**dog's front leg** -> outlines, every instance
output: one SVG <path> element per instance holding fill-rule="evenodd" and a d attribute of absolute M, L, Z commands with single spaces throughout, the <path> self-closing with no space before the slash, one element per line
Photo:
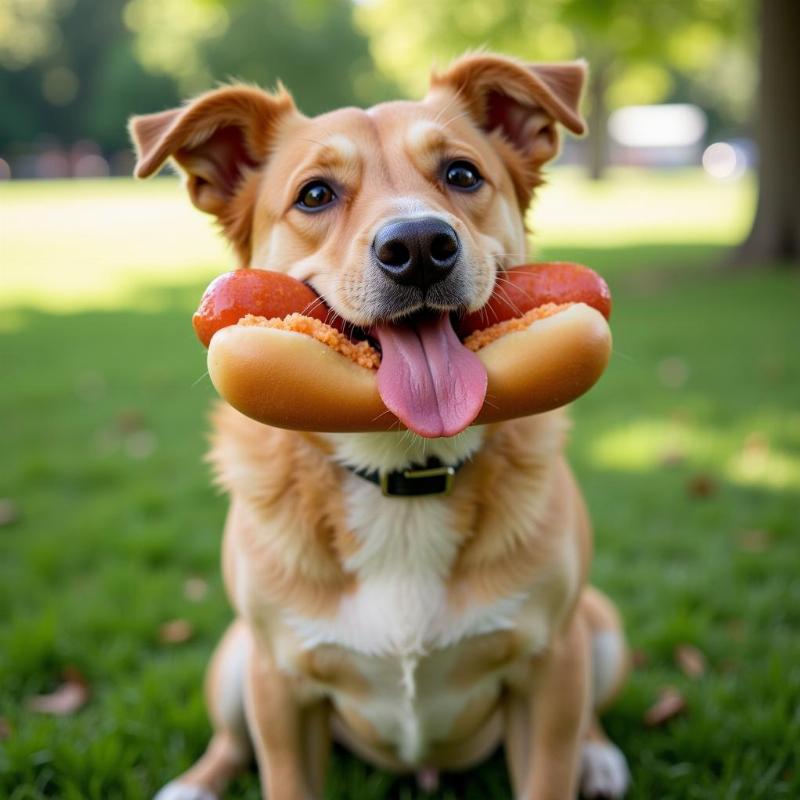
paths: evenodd
<path fill-rule="evenodd" d="M 583 619 L 576 613 L 566 629 L 544 656 L 537 659 L 532 668 L 532 688 L 528 698 L 528 716 L 530 723 L 530 736 L 527 767 L 520 800 L 573 800 L 577 794 L 580 748 L 589 721 L 590 691 L 590 669 L 588 641 Z"/>
<path fill-rule="evenodd" d="M 260 773 L 263 797 L 272 800 L 318 800 L 312 792 L 309 777 L 305 772 L 303 711 L 297 701 L 290 681 L 278 668 L 265 646 L 254 643 L 249 656 L 246 692 L 246 711 L 249 729 Z"/>

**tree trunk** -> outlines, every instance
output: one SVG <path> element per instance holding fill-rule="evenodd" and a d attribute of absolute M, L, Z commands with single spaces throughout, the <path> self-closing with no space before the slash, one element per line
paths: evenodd
<path fill-rule="evenodd" d="M 761 0 L 760 14 L 761 34 L 760 59 L 760 80 L 756 128 L 759 147 L 758 179 L 759 183 L 758 203 L 753 226 L 746 240 L 734 255 L 734 261 L 741 264 L 755 264 L 777 262 L 800 266 L 800 2 L 796 0 Z"/>
<path fill-rule="evenodd" d="M 588 118 L 589 135 L 588 140 L 588 163 L 589 177 L 593 180 L 599 180 L 603 178 L 608 164 L 608 111 L 606 103 L 606 91 L 608 87 L 608 67 L 599 61 L 593 68 L 590 74 L 589 94 L 591 101 L 590 112 Z"/>

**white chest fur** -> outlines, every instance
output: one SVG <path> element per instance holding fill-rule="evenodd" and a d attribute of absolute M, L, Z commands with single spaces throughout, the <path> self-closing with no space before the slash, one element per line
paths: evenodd
<path fill-rule="evenodd" d="M 462 539 L 446 505 L 436 498 L 394 498 L 382 496 L 377 487 L 355 476 L 351 476 L 346 487 L 348 502 L 348 525 L 360 542 L 360 548 L 345 564 L 346 569 L 358 576 L 357 589 L 343 598 L 333 618 L 320 619 L 291 616 L 286 619 L 306 648 L 327 644 L 335 644 L 366 655 L 379 656 L 420 656 L 473 635 L 511 627 L 524 596 L 512 596 L 490 604 L 453 609 L 448 601 L 447 578 Z"/>
<path fill-rule="evenodd" d="M 362 545 L 345 567 L 358 576 L 358 588 L 342 600 L 333 619 L 284 617 L 305 650 L 324 645 L 336 645 L 349 651 L 351 663 L 371 688 L 367 699 L 355 699 L 334 689 L 329 695 L 339 709 L 352 704 L 357 713 L 367 719 L 400 760 L 408 764 L 423 763 L 430 744 L 450 735 L 454 722 L 469 704 L 484 697 L 492 704 L 501 690 L 501 674 L 490 674 L 470 687 L 453 687 L 452 675 L 467 640 L 483 633 L 511 629 L 525 597 L 521 594 L 488 604 L 455 609 L 448 601 L 447 578 L 462 539 L 446 505 L 435 498 L 400 499 L 383 497 L 377 487 L 354 476 L 347 481 L 348 524 Z"/>

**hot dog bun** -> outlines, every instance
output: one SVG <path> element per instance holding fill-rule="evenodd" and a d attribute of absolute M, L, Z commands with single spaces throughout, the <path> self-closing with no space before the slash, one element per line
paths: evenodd
<path fill-rule="evenodd" d="M 266 327 L 237 325 L 216 331 L 209 346 L 208 367 L 211 380 L 222 397 L 244 414 L 266 424 L 290 429 L 334 432 L 379 431 L 402 427 L 400 422 L 385 406 L 378 392 L 375 371 L 361 367 L 313 338 L 300 333 Z M 475 422 L 488 423 L 544 412 L 571 402 L 590 388 L 603 373 L 611 352 L 611 334 L 603 314 L 584 303 L 576 303 L 551 316 L 535 321 L 526 329 L 507 334 L 478 351 L 477 355 L 487 370 L 488 384 L 485 402 Z"/>
<path fill-rule="evenodd" d="M 225 400 L 242 413 L 263 423 L 288 429 L 324 432 L 384 430 L 399 425 L 398 420 L 386 410 L 378 393 L 375 370 L 366 369 L 310 336 L 297 332 L 257 326 L 232 326 L 219 331 L 212 338 L 208 353 L 208 371 L 215 388 Z"/>

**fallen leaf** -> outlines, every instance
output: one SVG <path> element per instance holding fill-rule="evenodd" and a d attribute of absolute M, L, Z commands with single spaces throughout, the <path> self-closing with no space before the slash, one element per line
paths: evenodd
<path fill-rule="evenodd" d="M 704 654 L 695 646 L 688 644 L 681 644 L 676 647 L 674 653 L 674 659 L 676 664 L 687 677 L 694 678 L 700 678 L 705 674 L 706 668 L 706 660 Z"/>
<path fill-rule="evenodd" d="M 659 463 L 663 467 L 678 467 L 682 464 L 686 463 L 686 453 L 679 448 L 675 447 L 664 451 L 659 458 Z"/>
<path fill-rule="evenodd" d="M 89 370 L 78 375 L 75 382 L 75 391 L 77 396 L 81 399 L 87 402 L 97 401 L 106 391 L 106 381 L 104 377 L 101 373 L 94 370 Z"/>
<path fill-rule="evenodd" d="M 183 587 L 185 597 L 194 602 L 198 602 L 206 597 L 208 590 L 208 584 L 205 579 L 198 577 L 190 577 L 185 580 Z"/>
<path fill-rule="evenodd" d="M 657 366 L 657 372 L 660 382 L 668 388 L 675 389 L 679 389 L 685 385 L 689 377 L 689 368 L 687 362 L 682 358 L 678 356 L 672 356 L 662 359 Z"/>
<path fill-rule="evenodd" d="M 156 436 L 152 431 L 141 429 L 132 432 L 125 436 L 124 445 L 126 454 L 131 458 L 139 460 L 145 459 L 152 455 L 157 447 L 158 441 Z"/>
<path fill-rule="evenodd" d="M 741 532 L 738 538 L 738 545 L 739 549 L 749 553 L 758 554 L 765 552 L 771 547 L 771 538 L 769 532 L 762 530 L 755 529 Z"/>
<path fill-rule="evenodd" d="M 744 640 L 747 632 L 744 620 L 740 619 L 732 619 L 727 622 L 725 628 L 729 637 L 735 641 L 740 642 Z"/>
<path fill-rule="evenodd" d="M 634 668 L 639 669 L 646 667 L 650 660 L 648 655 L 644 650 L 637 648 L 631 652 L 631 663 Z"/>
<path fill-rule="evenodd" d="M 36 712 L 61 716 L 73 714 L 81 708 L 88 702 L 90 695 L 89 687 L 85 679 L 76 668 L 66 668 L 63 675 L 64 681 L 51 693 L 30 697 L 27 702 L 27 707 L 31 710 Z"/>
<path fill-rule="evenodd" d="M 194 631 L 193 627 L 189 621 L 185 619 L 174 619 L 161 625 L 159 632 L 159 640 L 164 644 L 180 644 L 189 640 L 193 635 Z"/>
<path fill-rule="evenodd" d="M 644 716 L 644 722 L 649 727 L 659 727 L 664 725 L 671 720 L 685 711 L 687 706 L 685 699 L 679 690 L 674 687 L 665 687 L 660 692 L 656 701 L 647 711 Z"/>
<path fill-rule="evenodd" d="M 9 738 L 11 734 L 11 728 L 10 724 L 7 719 L 0 717 L 0 740 L 3 740 Z"/>
<path fill-rule="evenodd" d="M 16 503 L 12 500 L 8 498 L 0 498 L 0 527 L 9 525 L 17 521 L 19 517 L 19 512 Z"/>
<path fill-rule="evenodd" d="M 115 421 L 115 426 L 117 430 L 124 434 L 132 433 L 143 429 L 145 420 L 143 414 L 140 410 L 133 408 L 122 409 L 116 414 Z"/>
<path fill-rule="evenodd" d="M 743 452 L 752 456 L 765 456 L 769 454 L 770 447 L 768 439 L 764 435 L 759 432 L 751 432 L 745 439 L 742 448 Z"/>
<path fill-rule="evenodd" d="M 719 486 L 716 480 L 711 475 L 700 473 L 691 477 L 687 483 L 687 490 L 690 496 L 705 499 L 717 493 Z"/>

